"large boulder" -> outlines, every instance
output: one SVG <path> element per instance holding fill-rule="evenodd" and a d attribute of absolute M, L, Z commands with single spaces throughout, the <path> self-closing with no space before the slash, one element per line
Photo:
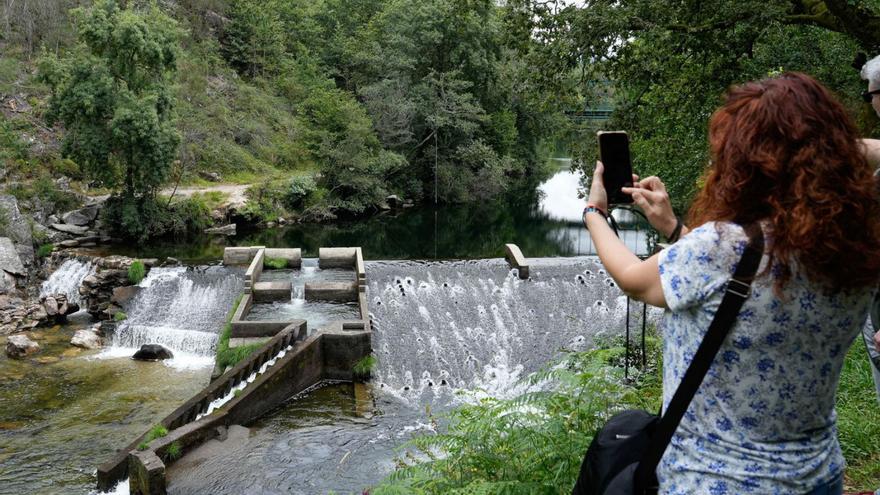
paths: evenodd
<path fill-rule="evenodd" d="M 159 344 L 144 344 L 131 358 L 135 360 L 154 361 L 169 359 L 173 358 L 173 354 L 170 350 Z"/>
<path fill-rule="evenodd" d="M 11 358 L 18 359 L 23 358 L 40 350 L 39 344 L 29 339 L 26 335 L 19 334 L 17 335 L 12 335 L 8 337 L 6 347 L 6 354 Z"/>
<path fill-rule="evenodd" d="M 97 217 L 99 210 L 98 205 L 92 205 L 76 210 L 70 211 L 62 215 L 63 224 L 79 226 L 86 226 L 93 222 Z"/>
<path fill-rule="evenodd" d="M 86 349 L 97 349 L 101 348 L 103 344 L 103 340 L 97 326 L 89 329 L 77 330 L 70 342 L 71 345 Z"/>
<path fill-rule="evenodd" d="M 117 287 L 112 290 L 111 303 L 118 306 L 123 306 L 129 302 L 139 291 L 140 287 L 133 285 L 128 285 L 130 286 Z"/>
<path fill-rule="evenodd" d="M 0 234 L 10 238 L 20 259 L 21 263 L 25 266 L 29 266 L 33 263 L 35 256 L 31 226 L 32 221 L 22 213 L 17 200 L 14 196 L 8 195 L 0 195 L 0 215 L 4 216 L 6 221 L 6 227 Z"/>
<path fill-rule="evenodd" d="M 26 276 L 27 274 L 26 270 L 12 239 L 8 237 L 0 237 L 0 270 L 16 276 Z"/>

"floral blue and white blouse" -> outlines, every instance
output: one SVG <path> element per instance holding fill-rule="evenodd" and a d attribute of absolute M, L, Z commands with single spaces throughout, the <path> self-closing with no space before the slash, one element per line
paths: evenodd
<path fill-rule="evenodd" d="M 841 474 L 845 465 L 837 438 L 834 404 L 838 381 L 846 352 L 864 324 L 875 289 L 848 293 L 826 294 L 795 268 L 781 299 L 773 291 L 773 275 L 760 277 L 754 282 L 752 292 L 681 423 L 658 468 L 661 494 L 803 494 Z M 746 245 L 747 238 L 741 227 L 730 223 L 707 223 L 695 229 L 659 255 L 659 272 L 668 308 L 661 323 L 664 346 L 664 409 L 668 404 L 719 306 L 726 285 Z M 765 256 L 757 273 L 762 274 L 769 259 Z"/>

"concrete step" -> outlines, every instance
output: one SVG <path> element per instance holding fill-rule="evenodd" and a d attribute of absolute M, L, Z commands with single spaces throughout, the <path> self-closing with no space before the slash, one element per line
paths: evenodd
<path fill-rule="evenodd" d="M 342 302 L 354 302 L 358 300 L 358 283 L 354 281 L 350 282 L 316 282 L 306 283 L 304 287 L 304 296 L 307 301 L 312 300 L 318 300 Z"/>
<path fill-rule="evenodd" d="M 259 282 L 255 283 L 252 290 L 255 302 L 261 302 L 284 301 L 290 300 L 291 296 L 291 281 L 269 281 L 267 282 Z"/>

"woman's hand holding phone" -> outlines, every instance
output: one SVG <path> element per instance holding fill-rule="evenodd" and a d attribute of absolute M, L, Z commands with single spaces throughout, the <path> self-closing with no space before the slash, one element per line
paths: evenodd
<path fill-rule="evenodd" d="M 608 203 L 607 192 L 604 185 L 603 175 L 604 171 L 604 165 L 601 161 L 597 161 L 591 183 L 588 199 L 588 204 L 592 204 L 603 211 L 608 212 Z M 639 178 L 636 174 L 632 174 L 632 180 L 634 184 L 638 184 Z M 623 192 L 627 192 L 626 189 L 634 189 L 632 188 L 623 188 Z"/>

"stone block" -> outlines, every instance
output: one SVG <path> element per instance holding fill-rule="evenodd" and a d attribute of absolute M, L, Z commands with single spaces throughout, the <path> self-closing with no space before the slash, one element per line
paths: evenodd
<path fill-rule="evenodd" d="M 223 265 L 249 265 L 258 250 L 263 248 L 260 246 L 252 246 L 250 247 L 228 247 L 224 248 Z"/>
<path fill-rule="evenodd" d="M 354 282 L 316 282 L 306 283 L 304 287 L 304 296 L 307 301 L 312 300 L 318 300 L 344 302 L 352 302 L 358 300 L 358 283 Z"/>
<path fill-rule="evenodd" d="M 319 248 L 319 267 L 324 268 L 354 268 L 356 259 L 356 248 Z"/>
<path fill-rule="evenodd" d="M 301 268 L 302 259 L 301 248 L 295 248 L 283 249 L 275 248 L 265 248 L 265 258 L 282 259 L 287 260 L 287 267 L 292 268 Z"/>
<path fill-rule="evenodd" d="M 253 291 L 253 298 L 255 302 L 289 301 L 291 297 L 291 281 L 270 281 L 268 282 L 258 282 L 254 284 Z"/>
<path fill-rule="evenodd" d="M 132 451 L 129 455 L 129 465 L 128 469 L 130 477 L 129 482 L 129 491 L 131 495 L 166 495 L 165 465 L 152 449 L 142 451 Z"/>

